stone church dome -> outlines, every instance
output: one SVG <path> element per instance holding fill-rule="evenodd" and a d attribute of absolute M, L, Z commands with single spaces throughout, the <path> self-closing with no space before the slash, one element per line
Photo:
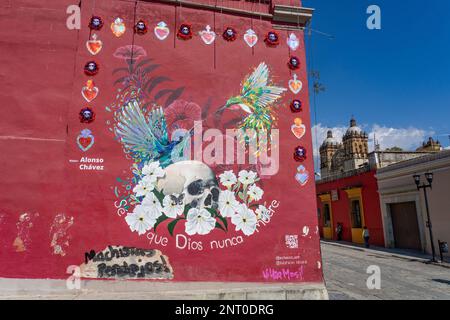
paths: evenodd
<path fill-rule="evenodd" d="M 338 145 L 339 143 L 337 139 L 333 137 L 332 131 L 330 130 L 328 130 L 327 134 L 327 138 L 324 140 L 322 145 L 324 146 L 331 145 Z"/>

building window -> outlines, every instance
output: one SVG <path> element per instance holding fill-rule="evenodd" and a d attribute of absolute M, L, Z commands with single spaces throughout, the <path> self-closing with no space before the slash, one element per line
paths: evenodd
<path fill-rule="evenodd" d="M 351 200 L 351 214 L 352 224 L 352 228 L 362 228 L 361 208 L 360 200 L 358 199 L 356 200 Z"/>
<path fill-rule="evenodd" d="M 323 207 L 323 217 L 324 227 L 328 227 L 327 228 L 331 227 L 331 218 L 330 205 L 327 203 L 325 203 Z"/>

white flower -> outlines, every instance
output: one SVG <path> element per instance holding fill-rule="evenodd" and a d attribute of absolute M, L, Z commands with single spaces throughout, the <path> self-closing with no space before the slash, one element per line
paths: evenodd
<path fill-rule="evenodd" d="M 149 230 L 155 225 L 156 221 L 156 219 L 151 218 L 146 212 L 145 208 L 141 205 L 137 205 L 131 214 L 127 215 L 125 219 L 128 224 L 130 228 L 133 232 L 136 231 L 140 235 L 144 234 L 145 232 Z"/>
<path fill-rule="evenodd" d="M 219 176 L 221 184 L 226 187 L 228 188 L 233 186 L 237 181 L 237 179 L 233 171 L 225 171 L 224 173 Z"/>
<path fill-rule="evenodd" d="M 153 162 L 148 164 L 143 167 L 142 172 L 150 181 L 155 182 L 156 182 L 158 178 L 160 178 L 164 177 L 165 173 L 165 171 L 160 167 L 159 162 Z"/>
<path fill-rule="evenodd" d="M 243 170 L 240 172 L 239 173 L 239 180 L 243 185 L 247 185 L 252 184 L 254 183 L 257 176 L 256 172 Z"/>
<path fill-rule="evenodd" d="M 148 215 L 151 218 L 156 220 L 157 219 L 162 215 L 162 207 L 159 201 L 155 195 L 153 193 L 149 193 L 143 200 L 142 202 L 142 206 L 143 206 L 145 211 Z"/>
<path fill-rule="evenodd" d="M 248 236 L 252 235 L 256 230 L 257 218 L 254 212 L 246 206 L 242 204 L 238 209 L 238 213 L 231 218 L 232 223 L 236 226 L 236 231 L 238 231 L 242 230 L 243 233 Z"/>
<path fill-rule="evenodd" d="M 262 189 L 255 185 L 251 185 L 253 186 L 250 186 L 247 194 L 249 195 L 250 199 L 250 200 L 254 201 L 253 200 L 257 201 L 261 200 L 262 196 L 263 196 L 264 192 Z"/>
<path fill-rule="evenodd" d="M 211 232 L 215 227 L 216 221 L 206 209 L 201 209 L 193 208 L 188 211 L 187 217 L 187 221 L 185 225 L 185 230 L 188 235 L 193 235 L 197 234 L 201 235 L 205 235 Z"/>
<path fill-rule="evenodd" d="M 259 205 L 259 207 L 255 210 L 258 220 L 262 220 L 262 221 L 266 222 L 270 221 L 270 212 L 265 206 L 261 205 Z"/>
<path fill-rule="evenodd" d="M 184 203 L 178 203 L 176 199 L 178 199 L 179 195 L 177 194 L 171 195 L 173 196 L 167 195 L 163 200 L 163 207 L 162 211 L 167 217 L 172 218 L 177 218 L 177 216 L 182 215 L 184 211 Z M 175 199 L 172 198 L 175 197 Z"/>
<path fill-rule="evenodd" d="M 152 190 L 154 190 L 154 182 L 144 177 L 144 178 L 140 180 L 138 184 L 133 188 L 133 191 L 136 195 L 138 197 L 146 196 L 147 194 L 151 193 Z"/>
<path fill-rule="evenodd" d="M 219 210 L 222 216 L 225 217 L 230 217 L 234 215 L 238 209 L 239 205 L 239 203 L 235 198 L 235 194 L 228 190 L 224 190 L 226 191 L 221 191 L 218 202 L 219 202 Z"/>

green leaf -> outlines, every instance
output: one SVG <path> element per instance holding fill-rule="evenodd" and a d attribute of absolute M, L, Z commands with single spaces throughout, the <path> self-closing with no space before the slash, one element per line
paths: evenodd
<path fill-rule="evenodd" d="M 163 215 L 159 217 L 156 222 L 153 228 L 156 234 L 156 230 L 157 226 L 163 222 L 168 219 L 168 217 L 164 215 Z"/>
<path fill-rule="evenodd" d="M 165 197 L 163 192 L 161 190 L 161 192 L 156 189 L 155 189 L 151 192 L 153 192 L 161 204 L 163 203 L 163 201 L 164 197 Z"/>
<path fill-rule="evenodd" d="M 218 216 L 217 211 L 211 208 L 204 208 L 212 215 L 210 216 L 214 217 Z"/>
<path fill-rule="evenodd" d="M 228 230 L 228 223 L 226 218 L 220 215 L 217 215 L 217 216 L 222 222 L 226 230 L 227 232 Z"/>
<path fill-rule="evenodd" d="M 171 236 L 173 237 L 173 232 L 176 225 L 181 219 L 177 218 L 179 219 L 174 220 L 168 224 L 168 229 Z"/>
<path fill-rule="evenodd" d="M 223 230 L 225 233 L 226 231 L 222 225 L 220 225 L 217 221 L 215 227 L 215 228 Z"/>
<path fill-rule="evenodd" d="M 186 218 L 187 214 L 191 208 L 190 205 L 186 205 L 184 209 L 184 210 L 183 214 Z"/>

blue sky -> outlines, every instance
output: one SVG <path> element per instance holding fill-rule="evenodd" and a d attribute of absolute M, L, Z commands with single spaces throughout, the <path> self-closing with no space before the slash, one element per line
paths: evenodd
<path fill-rule="evenodd" d="M 353 114 L 368 133 L 375 132 L 381 137 L 382 148 L 398 145 L 406 149 L 413 149 L 423 139 L 430 135 L 438 138 L 445 147 L 449 147 L 450 121 L 450 0 L 433 0 L 427 1 L 405 0 L 303 0 L 303 6 L 316 8 L 311 28 L 334 35 L 333 41 L 314 32 L 312 36 L 312 47 L 308 46 L 307 56 L 311 67 L 320 72 L 320 82 L 325 85 L 326 91 L 317 97 L 317 106 L 318 138 L 320 142 L 327 128 L 336 128 L 337 136 L 348 124 L 349 119 Z M 366 12 L 367 7 L 374 4 L 381 8 L 382 30 L 367 30 L 366 21 L 369 16 Z"/>

